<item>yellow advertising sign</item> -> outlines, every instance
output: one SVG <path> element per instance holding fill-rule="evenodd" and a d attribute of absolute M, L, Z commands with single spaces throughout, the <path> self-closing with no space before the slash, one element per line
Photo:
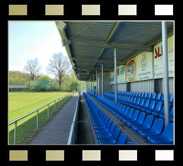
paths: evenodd
<path fill-rule="evenodd" d="M 133 58 L 128 61 L 127 60 L 126 67 L 126 78 L 127 82 L 132 82 L 137 80 L 137 74 L 136 61 L 136 57 Z"/>
<path fill-rule="evenodd" d="M 163 57 L 162 42 L 158 43 L 158 44 L 154 46 L 154 78 L 163 78 Z M 169 77 L 174 77 L 174 36 L 172 36 L 168 38 L 168 63 Z"/>

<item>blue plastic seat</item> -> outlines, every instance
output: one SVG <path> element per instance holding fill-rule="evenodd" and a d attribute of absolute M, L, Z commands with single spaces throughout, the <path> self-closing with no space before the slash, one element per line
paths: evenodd
<path fill-rule="evenodd" d="M 173 106 L 170 111 L 170 122 L 173 122 L 174 109 L 174 106 Z"/>
<path fill-rule="evenodd" d="M 151 97 L 152 93 L 148 93 L 147 97 L 145 98 L 150 99 L 151 99 Z"/>
<path fill-rule="evenodd" d="M 126 134 L 121 134 L 118 139 L 116 143 L 117 144 L 126 144 L 127 137 Z"/>
<path fill-rule="evenodd" d="M 163 132 L 161 132 L 163 133 L 157 136 L 149 136 L 147 137 L 147 141 L 153 144 L 173 144 L 173 123 L 169 123 L 165 128 Z"/>
<path fill-rule="evenodd" d="M 99 123 L 100 122 L 96 123 L 98 122 L 93 123 L 92 121 L 94 128 L 94 129 L 97 128 L 103 128 L 107 126 L 107 122 L 109 121 L 109 117 L 106 117 L 104 121 Z"/>
<path fill-rule="evenodd" d="M 103 138 L 102 140 L 102 138 L 98 140 L 99 144 L 115 144 L 120 134 L 121 130 L 118 128 L 116 128 L 113 133 L 111 137 L 109 138 Z"/>
<path fill-rule="evenodd" d="M 173 98 L 174 98 L 173 94 L 170 94 L 169 97 L 169 103 L 173 104 Z"/>
<path fill-rule="evenodd" d="M 164 94 L 162 94 L 160 100 L 160 101 L 164 102 Z"/>
<path fill-rule="evenodd" d="M 139 104 L 135 106 L 134 107 L 134 108 L 139 109 L 144 105 L 145 101 L 145 99 L 141 99 Z"/>
<path fill-rule="evenodd" d="M 151 101 L 152 100 L 146 100 L 143 106 L 139 108 L 141 111 L 145 111 L 148 107 Z"/>
<path fill-rule="evenodd" d="M 112 120 L 109 120 L 106 127 L 102 128 L 96 128 L 95 131 L 97 133 L 101 133 L 108 132 L 112 124 Z"/>
<path fill-rule="evenodd" d="M 158 100 L 160 100 L 162 94 L 160 93 L 158 93 L 155 98 L 156 102 Z"/>
<path fill-rule="evenodd" d="M 126 107 L 124 111 L 125 112 L 120 115 L 123 115 L 118 118 L 121 120 L 128 115 L 128 110 L 129 112 L 130 107 Z"/>
<path fill-rule="evenodd" d="M 163 104 L 162 100 L 161 102 L 160 100 L 156 105 L 154 109 L 153 109 L 151 113 L 156 116 L 158 116 L 162 108 Z"/>
<path fill-rule="evenodd" d="M 144 92 L 142 92 L 140 96 L 140 98 L 143 98 L 144 94 Z"/>
<path fill-rule="evenodd" d="M 145 120 L 146 114 L 147 113 L 144 112 L 140 113 L 140 114 L 137 119 L 137 120 L 132 122 L 128 122 L 128 126 L 130 127 L 134 125 L 139 125 L 143 124 L 144 120 Z"/>
<path fill-rule="evenodd" d="M 95 134 L 97 135 L 97 138 L 107 138 L 111 137 L 117 125 L 114 123 L 113 123 L 110 128 L 108 132 L 103 133 L 99 133 Z"/>
<path fill-rule="evenodd" d="M 160 112 L 159 113 L 159 117 L 164 118 L 162 119 L 166 118 L 164 116 L 164 104 Z M 169 110 L 171 110 L 172 106 L 169 102 Z"/>
<path fill-rule="evenodd" d="M 145 98 L 146 100 L 147 94 L 145 91 L 143 98 Z"/>
<path fill-rule="evenodd" d="M 156 94 L 157 93 L 152 93 L 150 100 L 151 98 L 151 100 L 155 100 Z"/>
<path fill-rule="evenodd" d="M 148 107 L 145 111 L 150 114 L 151 114 L 151 113 L 155 106 L 156 102 L 155 100 L 151 100 L 151 101 Z"/>
<path fill-rule="evenodd" d="M 154 135 L 158 135 L 162 132 L 164 125 L 164 120 L 161 118 L 159 118 L 155 120 L 151 128 L 150 129 L 140 130 L 137 132 L 144 138 L 148 138 L 146 137 Z"/>
<path fill-rule="evenodd" d="M 143 124 L 137 125 L 133 125 L 132 128 L 133 130 L 137 131 L 145 129 L 149 129 L 152 125 L 154 118 L 154 116 L 152 115 L 148 115 L 145 119 Z"/>
<path fill-rule="evenodd" d="M 128 118 L 129 120 L 132 116 L 134 112 L 134 108 L 131 108 L 128 113 L 127 116 L 126 116 L 120 119 L 124 122 L 128 121 Z"/>
<path fill-rule="evenodd" d="M 129 120 L 123 123 L 126 123 L 130 128 L 132 126 L 135 121 L 136 121 L 139 115 L 140 111 L 138 109 L 137 112 L 136 110 L 130 119 L 127 119 Z"/>

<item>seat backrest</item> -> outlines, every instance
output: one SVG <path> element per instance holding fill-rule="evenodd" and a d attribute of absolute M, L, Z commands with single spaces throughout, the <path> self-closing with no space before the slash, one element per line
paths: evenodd
<path fill-rule="evenodd" d="M 170 117 L 173 117 L 174 111 L 173 112 L 174 107 L 173 105 L 170 111 Z"/>
<path fill-rule="evenodd" d="M 169 97 L 169 102 L 172 103 L 173 103 L 173 98 L 174 98 L 173 94 L 170 94 Z"/>
<path fill-rule="evenodd" d="M 160 134 L 162 132 L 164 125 L 164 120 L 161 118 L 159 118 L 155 120 L 153 124 L 151 129 L 153 130 L 158 134 Z"/>
<path fill-rule="evenodd" d="M 120 113 L 122 115 L 124 113 L 126 106 L 124 105 L 121 110 Z"/>
<path fill-rule="evenodd" d="M 140 111 L 138 110 L 136 110 L 130 119 L 132 121 L 136 121 L 139 115 Z"/>
<path fill-rule="evenodd" d="M 136 104 L 135 103 L 137 99 L 137 97 L 135 97 L 132 102 L 132 104 Z"/>
<path fill-rule="evenodd" d="M 151 100 L 150 105 L 149 103 L 148 109 L 152 109 L 151 110 L 155 107 L 156 101 L 155 100 Z"/>
<path fill-rule="evenodd" d="M 119 136 L 121 131 L 120 128 L 115 128 L 115 129 L 111 137 L 112 140 L 116 143 L 117 140 Z"/>
<path fill-rule="evenodd" d="M 139 102 L 139 106 L 143 106 L 145 102 L 145 99 L 141 99 L 140 104 Z"/>
<path fill-rule="evenodd" d="M 160 100 L 162 94 L 160 93 L 158 93 L 155 98 L 155 100 Z"/>
<path fill-rule="evenodd" d="M 163 105 L 163 102 L 161 101 L 159 101 L 156 105 L 154 109 L 154 111 L 158 112 L 159 111 L 160 111 Z"/>
<path fill-rule="evenodd" d="M 127 139 L 127 138 L 126 134 L 121 134 L 118 139 L 116 143 L 117 144 L 125 144 Z"/>
<path fill-rule="evenodd" d="M 160 99 L 163 103 L 164 101 L 164 94 L 162 94 Z"/>
<path fill-rule="evenodd" d="M 109 133 L 113 134 L 111 133 L 113 133 L 115 128 L 116 128 L 117 125 L 114 123 L 113 123 L 110 128 L 109 131 Z"/>
<path fill-rule="evenodd" d="M 132 117 L 133 111 L 134 113 L 134 108 L 131 108 L 128 113 L 127 117 L 129 118 Z"/>
<path fill-rule="evenodd" d="M 107 117 L 104 122 L 103 122 L 106 127 L 107 123 L 110 119 L 111 118 Z"/>
<path fill-rule="evenodd" d="M 151 98 L 153 101 L 155 99 L 156 95 L 156 93 L 152 93 Z"/>
<path fill-rule="evenodd" d="M 145 91 L 143 98 L 146 98 L 147 97 L 147 93 Z"/>
<path fill-rule="evenodd" d="M 152 125 L 154 118 L 154 116 L 152 115 L 148 115 L 145 119 L 144 124 L 143 122 L 143 126 L 147 127 L 145 128 L 150 128 Z"/>
<path fill-rule="evenodd" d="M 124 110 L 123 116 L 126 116 L 127 115 L 130 108 L 131 107 L 126 107 L 125 112 Z"/>
<path fill-rule="evenodd" d="M 107 124 L 106 128 L 109 130 L 112 124 L 112 120 L 109 120 Z"/>
<path fill-rule="evenodd" d="M 166 139 L 164 140 L 170 141 L 168 142 L 173 143 L 173 123 L 169 123 L 165 128 L 162 134 L 160 135 L 164 138 Z"/>
<path fill-rule="evenodd" d="M 140 96 L 140 98 L 143 98 L 144 94 L 144 92 L 142 92 Z"/>
<path fill-rule="evenodd" d="M 139 98 L 141 95 L 140 91 L 137 96 Z"/>
<path fill-rule="evenodd" d="M 148 99 L 150 99 L 152 94 L 150 93 L 148 93 L 147 98 Z"/>
<path fill-rule="evenodd" d="M 137 106 L 140 102 L 141 98 L 137 98 L 136 102 L 135 103 Z"/>
<path fill-rule="evenodd" d="M 143 123 L 146 116 L 146 114 L 147 113 L 143 112 L 139 114 L 141 115 L 138 116 L 138 118 L 136 122 L 139 124 L 142 124 Z"/>
<path fill-rule="evenodd" d="M 146 100 L 143 106 L 144 108 L 148 108 L 150 101 L 151 100 Z"/>

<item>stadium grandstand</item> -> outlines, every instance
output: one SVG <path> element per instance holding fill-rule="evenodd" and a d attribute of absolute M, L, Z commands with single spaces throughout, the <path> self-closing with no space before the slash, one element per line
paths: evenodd
<path fill-rule="evenodd" d="M 175 114 L 174 69 L 174 22 L 170 21 L 166 22 L 158 21 L 63 21 L 56 21 L 56 25 L 59 31 L 62 40 L 62 44 L 65 48 L 75 74 L 80 81 L 85 81 L 86 91 L 80 89 L 80 94 L 77 102 L 70 133 L 68 140 L 68 144 L 121 144 L 125 145 L 129 144 L 134 145 L 174 144 L 175 119 L 174 112 Z"/>

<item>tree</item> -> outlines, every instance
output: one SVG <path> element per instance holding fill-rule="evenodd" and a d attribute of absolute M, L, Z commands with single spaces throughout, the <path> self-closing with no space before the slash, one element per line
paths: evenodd
<path fill-rule="evenodd" d="M 42 76 L 40 80 L 53 80 L 51 78 L 47 76 L 43 76 L 43 78 Z"/>
<path fill-rule="evenodd" d="M 61 89 L 61 85 L 65 79 L 66 79 L 71 75 L 72 71 L 71 65 L 68 59 L 68 57 L 62 55 L 62 53 L 56 53 L 58 54 L 53 54 L 52 58 L 49 61 L 48 67 L 47 68 L 48 72 L 52 73 L 55 77 L 55 78 L 57 81 L 59 85 L 59 89 Z"/>
<path fill-rule="evenodd" d="M 34 80 L 36 75 L 38 75 L 41 69 L 41 65 L 40 67 L 39 62 L 37 58 L 34 59 L 32 60 L 33 59 L 27 60 L 26 65 L 24 68 L 25 70 L 29 72 L 29 74 L 30 80 Z"/>

